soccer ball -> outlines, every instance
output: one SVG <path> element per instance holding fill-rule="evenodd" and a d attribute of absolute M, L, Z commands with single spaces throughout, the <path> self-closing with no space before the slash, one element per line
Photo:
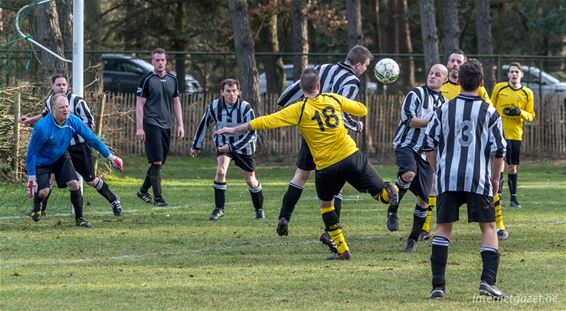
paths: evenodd
<path fill-rule="evenodd" d="M 384 58 L 379 60 L 376 64 L 374 68 L 374 75 L 376 76 L 377 80 L 384 84 L 390 84 L 394 82 L 398 79 L 400 71 L 399 66 L 396 61 L 390 58 Z"/>

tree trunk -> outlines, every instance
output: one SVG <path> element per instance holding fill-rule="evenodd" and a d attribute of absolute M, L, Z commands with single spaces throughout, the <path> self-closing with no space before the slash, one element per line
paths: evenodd
<path fill-rule="evenodd" d="M 266 79 L 266 92 L 269 94 L 281 94 L 285 86 L 285 73 L 283 61 L 281 54 L 276 56 L 264 56 L 262 62 L 265 69 Z M 263 51 L 278 53 L 280 52 L 279 47 L 279 43 L 277 29 L 277 14 L 270 14 L 264 17 L 264 22 L 260 32 L 260 37 L 259 44 Z M 271 0 L 260 0 L 259 2 L 263 5 L 268 5 Z"/>
<path fill-rule="evenodd" d="M 443 14 L 442 22 L 443 36 L 443 48 L 444 56 L 446 61 L 451 53 L 456 49 L 459 48 L 459 38 L 460 32 L 459 21 L 458 8 L 459 0 L 442 0 Z"/>
<path fill-rule="evenodd" d="M 297 54 L 293 57 L 294 73 L 293 80 L 298 80 L 303 70 L 307 67 L 308 61 L 307 53 L 309 52 L 308 47 L 308 36 L 306 15 L 307 11 L 306 6 L 306 1 L 300 0 L 293 0 L 292 14 L 293 52 Z"/>
<path fill-rule="evenodd" d="M 247 4 L 245 0 L 229 0 L 229 6 L 233 30 L 236 55 L 240 71 L 241 92 L 242 98 L 249 102 L 259 115 L 258 107 L 260 102 L 258 82 L 258 73 L 254 53 L 254 46 L 250 31 L 247 9 Z"/>
<path fill-rule="evenodd" d="M 477 14 L 476 21 L 476 28 L 477 38 L 478 54 L 485 55 L 493 55 L 493 44 L 491 28 L 491 20 L 489 4 L 489 0 L 476 0 L 476 10 Z M 492 57 L 482 57 L 478 60 L 482 61 L 484 73 L 484 84 L 488 92 L 491 93 L 495 82 L 493 66 L 494 62 Z"/>
<path fill-rule="evenodd" d="M 380 29 L 381 31 L 380 22 L 380 7 L 379 0 L 371 0 L 369 6 L 366 11 L 368 18 L 370 22 L 371 27 L 371 39 L 373 43 L 371 48 L 375 53 L 379 53 L 383 52 L 380 40 L 381 34 Z"/>
<path fill-rule="evenodd" d="M 102 26 L 101 9 L 101 0 L 90 0 L 85 2 L 85 20 L 84 24 L 85 28 L 85 50 L 96 51 L 100 51 L 101 40 L 102 34 L 100 30 Z M 101 55 L 98 53 L 90 52 L 85 54 L 85 82 L 86 90 L 94 91 L 98 94 L 103 93 L 103 67 L 101 63 Z M 100 103 L 89 103 L 93 105 Z M 96 96 L 95 98 L 100 98 L 100 96 Z"/>
<path fill-rule="evenodd" d="M 186 90 L 186 85 L 185 81 L 186 71 L 185 59 L 186 55 L 185 53 L 175 53 L 175 67 L 176 75 L 178 82 L 179 91 L 182 95 Z M 184 0 L 176 0 L 175 20 L 175 29 L 183 29 L 185 23 L 185 19 Z M 186 42 L 183 36 L 183 32 L 179 32 L 173 34 L 172 46 L 175 52 L 181 52 L 186 50 Z"/>
<path fill-rule="evenodd" d="M 397 19 L 399 32 L 398 33 L 399 51 L 397 52 L 404 54 L 412 54 L 413 52 L 411 40 L 411 33 L 407 17 L 408 11 L 408 4 L 407 0 L 397 0 L 397 7 L 398 17 Z M 401 69 L 401 81 L 403 85 L 411 87 L 415 82 L 415 71 L 413 58 L 408 56 L 408 57 L 401 58 L 400 63 Z"/>
<path fill-rule="evenodd" d="M 428 72 L 433 65 L 439 63 L 438 39 L 436 22 L 435 15 L 434 0 L 420 0 L 420 14 L 421 26 L 423 42 L 423 48 L 425 60 L 425 72 L 429 73 Z"/>
<path fill-rule="evenodd" d="M 398 25 L 395 20 L 396 8 L 396 0 L 383 0 L 385 10 L 384 14 L 385 18 L 385 29 L 386 33 L 384 45 L 386 53 L 390 53 L 392 54 L 397 53 L 398 49 L 398 44 L 397 40 L 398 36 Z"/>
<path fill-rule="evenodd" d="M 63 55 L 63 43 L 59 24 L 59 20 L 55 2 L 49 2 L 36 7 L 35 14 L 35 39 L 49 49 L 59 55 Z M 62 61 L 45 51 L 41 50 L 40 55 L 41 69 L 40 76 L 45 76 L 47 77 L 55 73 L 63 73 L 68 74 L 68 66 Z M 42 78 L 39 80 L 43 81 L 45 79 Z"/>
<path fill-rule="evenodd" d="M 360 0 L 346 0 L 347 15 L 348 25 L 348 39 L 349 47 L 351 48 L 357 45 L 363 44 L 362 22 L 361 13 L 361 9 Z"/>
<path fill-rule="evenodd" d="M 73 42 L 72 41 L 72 22 L 71 18 L 72 10 L 72 0 L 67 2 L 60 2 L 56 5 L 59 20 L 59 24 L 63 45 L 63 50 L 66 52 L 69 59 L 72 57 Z M 85 14 L 89 14 L 86 10 L 88 6 L 90 1 L 86 0 L 84 6 L 85 4 Z M 97 30 L 99 32 L 101 31 Z"/>

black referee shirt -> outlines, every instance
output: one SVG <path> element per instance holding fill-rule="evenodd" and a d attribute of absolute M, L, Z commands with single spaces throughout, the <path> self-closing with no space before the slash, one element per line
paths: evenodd
<path fill-rule="evenodd" d="M 168 72 L 164 77 L 160 77 L 152 71 L 142 77 L 136 92 L 136 95 L 146 99 L 144 107 L 144 123 L 167 129 L 171 127 L 171 118 L 173 99 L 174 98 L 179 96 L 177 78 Z"/>

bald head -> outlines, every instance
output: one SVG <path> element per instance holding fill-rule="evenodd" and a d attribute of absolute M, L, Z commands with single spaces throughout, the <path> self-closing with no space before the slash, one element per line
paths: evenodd
<path fill-rule="evenodd" d="M 427 79 L 427 87 L 435 91 L 440 91 L 440 90 L 442 86 L 448 79 L 448 71 L 447 67 L 442 64 L 436 64 L 431 67 Z"/>

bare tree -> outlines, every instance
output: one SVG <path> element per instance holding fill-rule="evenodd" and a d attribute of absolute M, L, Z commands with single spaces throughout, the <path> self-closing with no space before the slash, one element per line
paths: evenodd
<path fill-rule="evenodd" d="M 423 41 L 423 46 L 425 61 L 425 72 L 428 72 L 432 65 L 439 63 L 438 38 L 435 14 L 434 1 L 432 0 L 420 0 L 420 9 L 421 29 Z"/>
<path fill-rule="evenodd" d="M 60 28 L 58 15 L 55 2 L 49 2 L 36 7 L 35 16 L 35 23 L 34 28 L 36 40 L 41 43 L 46 47 L 59 55 L 63 55 L 63 43 Z M 59 72 L 64 73 L 68 73 L 68 66 L 63 61 L 59 60 L 52 55 L 42 50 L 40 53 L 41 68 L 42 74 L 49 76 L 50 75 Z"/>
<path fill-rule="evenodd" d="M 361 13 L 361 9 L 360 0 L 346 0 L 347 15 L 348 25 L 348 37 L 349 47 L 351 48 L 357 45 L 363 44 L 362 22 Z"/>
<path fill-rule="evenodd" d="M 247 9 L 247 5 L 246 0 L 229 0 L 229 7 L 234 35 L 234 39 L 236 55 L 240 71 L 240 78 L 242 95 L 252 106 L 256 111 L 260 102 L 258 82 L 258 73 L 254 53 L 254 46 L 250 31 Z"/>
<path fill-rule="evenodd" d="M 186 86 L 185 79 L 186 73 L 185 58 L 186 54 L 182 53 L 175 53 L 175 70 L 180 92 L 184 94 Z M 182 29 L 185 25 L 186 20 L 185 16 L 184 0 L 176 0 L 175 20 L 174 21 L 175 25 L 175 29 Z M 186 50 L 186 41 L 183 33 L 177 33 L 172 33 L 172 46 L 175 52 L 180 52 Z"/>
<path fill-rule="evenodd" d="M 294 80 L 298 80 L 303 70 L 307 67 L 308 61 L 307 53 L 309 52 L 308 45 L 308 37 L 306 14 L 307 12 L 306 1 L 302 0 L 293 0 L 292 15 L 293 52 L 297 54 L 293 59 L 294 71 Z"/>
<path fill-rule="evenodd" d="M 371 39 L 373 42 L 373 51 L 378 53 L 382 52 L 382 48 L 380 40 L 381 35 L 380 26 L 379 28 L 380 22 L 380 7 L 379 0 L 373 0 L 369 2 L 369 6 L 367 9 L 368 18 L 370 22 L 371 32 Z"/>
<path fill-rule="evenodd" d="M 405 54 L 412 54 L 413 50 L 411 40 L 411 34 L 407 16 L 408 12 L 408 4 L 407 0 L 397 0 L 397 13 L 398 15 L 396 19 L 398 24 L 398 40 L 399 48 L 398 52 Z M 402 77 L 401 82 L 406 85 L 411 86 L 415 83 L 415 73 L 414 62 L 412 57 L 401 58 L 401 71 Z"/>
<path fill-rule="evenodd" d="M 495 65 L 492 57 L 490 57 L 493 53 L 493 47 L 492 32 L 490 11 L 489 4 L 489 0 L 476 0 L 476 13 L 477 11 L 476 26 L 478 53 L 481 55 L 489 55 L 478 59 L 482 62 L 484 71 L 484 80 L 485 86 L 488 92 L 492 90 L 495 82 L 493 66 Z"/>
<path fill-rule="evenodd" d="M 101 40 L 102 34 L 100 30 L 102 26 L 101 9 L 101 0 L 90 0 L 85 2 L 85 32 L 85 50 L 96 51 L 100 51 Z M 101 55 L 95 52 L 85 53 L 85 83 L 86 89 L 94 91 L 101 94 L 103 90 L 103 70 L 101 62 Z"/>
<path fill-rule="evenodd" d="M 261 25 L 259 45 L 263 50 L 275 53 L 280 52 L 278 35 L 277 30 L 277 11 L 272 9 L 269 4 L 280 5 L 269 0 L 260 0 L 259 3 L 267 9 L 263 15 L 260 24 Z M 267 87 L 266 90 L 268 94 L 280 94 L 283 90 L 285 86 L 285 73 L 282 55 L 272 56 L 264 56 L 262 62 L 265 70 Z"/>
<path fill-rule="evenodd" d="M 460 32 L 458 10 L 459 0 L 442 0 L 443 14 L 442 23 L 443 37 L 442 39 L 444 56 L 447 59 L 454 49 L 459 48 L 459 38 Z"/>

